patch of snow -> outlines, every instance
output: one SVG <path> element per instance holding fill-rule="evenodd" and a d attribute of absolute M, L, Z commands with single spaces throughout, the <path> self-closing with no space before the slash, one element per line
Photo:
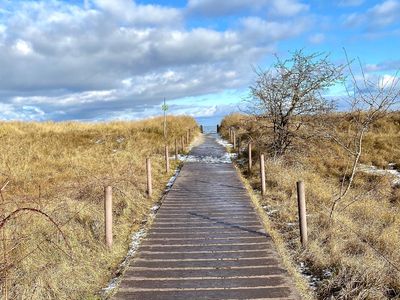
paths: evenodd
<path fill-rule="evenodd" d="M 375 166 L 361 164 L 358 168 L 359 171 L 369 174 L 372 174 L 381 176 L 385 176 L 389 175 L 394 177 L 392 183 L 395 187 L 400 185 L 400 171 L 396 170 L 395 168 L 396 164 L 389 164 L 388 166 L 393 168 L 394 169 L 390 169 L 384 170 L 386 169 L 380 169 Z"/>
<path fill-rule="evenodd" d="M 263 205 L 262 207 L 265 211 L 268 216 L 271 216 L 277 213 L 278 211 L 279 213 L 279 209 L 275 209 L 267 205 Z"/>
<path fill-rule="evenodd" d="M 273 210 L 267 211 L 267 215 L 271 216 L 278 212 L 280 210 L 274 209 Z"/>
<path fill-rule="evenodd" d="M 319 284 L 321 283 L 322 279 L 317 276 L 315 276 L 311 273 L 310 269 L 304 262 L 300 262 L 299 268 L 301 273 L 307 280 L 311 289 L 316 290 Z"/>
<path fill-rule="evenodd" d="M 185 162 L 194 162 L 211 163 L 209 164 L 218 163 L 231 163 L 233 158 L 237 157 L 236 154 L 232 153 L 225 153 L 224 155 L 220 157 L 210 156 L 204 156 L 184 155 L 180 155 L 179 154 L 178 159 Z"/>
<path fill-rule="evenodd" d="M 333 274 L 331 270 L 327 269 L 325 269 L 324 271 L 323 269 L 323 274 L 324 278 L 328 278 L 332 277 Z"/>
<path fill-rule="evenodd" d="M 125 141 L 125 138 L 124 137 L 120 137 L 116 139 L 117 144 L 118 143 L 121 143 Z"/>
<path fill-rule="evenodd" d="M 233 145 L 227 141 L 222 139 L 222 138 L 218 136 L 217 138 L 216 136 L 216 142 L 221 145 L 227 148 L 233 148 Z"/>
<path fill-rule="evenodd" d="M 107 287 L 102 289 L 102 293 L 103 295 L 107 295 L 111 293 L 118 285 L 121 279 L 121 275 L 123 270 L 127 267 L 131 259 L 135 254 L 137 251 L 142 240 L 146 235 L 147 234 L 147 230 L 146 228 L 142 228 L 131 236 L 131 242 L 126 256 L 122 263 L 119 265 L 116 277 L 112 278 Z"/>
<path fill-rule="evenodd" d="M 103 144 L 104 142 L 105 141 L 101 139 L 97 139 L 99 140 L 95 141 L 96 144 Z"/>
<path fill-rule="evenodd" d="M 123 261 L 119 266 L 115 277 L 111 279 L 107 287 L 103 288 L 101 292 L 103 297 L 107 297 L 118 285 L 122 278 L 123 271 L 128 267 L 130 261 L 136 253 L 139 247 L 141 242 L 145 237 L 147 233 L 147 228 L 143 227 L 138 231 L 134 233 L 131 237 L 131 242 L 129 246 L 128 252 Z M 164 195 L 171 189 L 174 183 L 180 172 L 180 169 L 176 169 L 174 175 L 171 177 L 166 185 L 166 188 L 164 192 Z M 149 218 L 154 218 L 161 206 L 161 204 L 156 204 L 150 209 L 151 211 Z M 144 220 L 143 224 L 146 224 L 148 221 Z"/>
<path fill-rule="evenodd" d="M 166 187 L 165 192 L 166 192 L 170 191 L 172 187 L 180 172 L 180 169 L 176 169 L 174 175 L 171 177 L 166 185 Z"/>
<path fill-rule="evenodd" d="M 157 212 L 159 210 L 160 206 L 161 205 L 156 205 L 152 207 L 151 210 L 153 212 Z"/>

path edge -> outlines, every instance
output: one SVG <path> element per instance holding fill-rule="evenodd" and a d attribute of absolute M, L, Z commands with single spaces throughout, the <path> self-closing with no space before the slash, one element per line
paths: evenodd
<path fill-rule="evenodd" d="M 283 239 L 278 231 L 274 229 L 271 221 L 260 203 L 260 196 L 253 189 L 245 177 L 244 177 L 234 161 L 232 163 L 240 180 L 246 189 L 248 195 L 266 233 L 271 236 L 272 241 L 283 266 L 289 274 L 292 280 L 295 290 L 293 291 L 300 299 L 309 300 L 315 300 L 317 299 L 314 293 L 310 289 L 309 284 L 297 268 L 295 263 L 286 247 Z"/>
<path fill-rule="evenodd" d="M 137 257 L 138 250 L 140 247 L 143 240 L 151 228 L 159 210 L 161 207 L 165 199 L 168 195 L 174 185 L 185 165 L 185 161 L 181 161 L 181 162 L 175 170 L 174 175 L 170 177 L 170 180 L 175 177 L 174 181 L 168 186 L 169 181 L 164 185 L 166 189 L 160 195 L 158 200 L 154 202 L 154 205 L 158 205 L 159 207 L 154 213 L 150 212 L 146 219 L 146 223 L 140 226 L 138 230 L 132 232 L 130 236 L 144 229 L 145 233 L 141 238 L 136 250 L 134 254 L 127 259 L 126 264 L 122 267 L 120 266 L 115 287 L 109 292 L 105 294 L 100 294 L 100 300 L 112 300 L 115 295 L 118 291 L 123 278 L 132 261 Z"/>

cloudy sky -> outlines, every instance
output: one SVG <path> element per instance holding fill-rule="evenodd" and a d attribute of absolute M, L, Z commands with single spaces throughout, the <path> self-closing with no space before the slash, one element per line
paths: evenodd
<path fill-rule="evenodd" d="M 367 72 L 388 77 L 400 68 L 400 0 L 371 1 L 363 0 L 322 1 L 318 0 L 137 0 L 106 0 L 64 1 L 58 0 L 36 1 L 0 0 L 0 119 L 13 120 L 90 120 L 135 119 L 161 114 L 160 107 L 163 97 L 167 98 L 171 113 L 180 114 L 184 113 L 203 118 L 217 117 L 234 110 L 247 93 L 247 88 L 254 79 L 253 66 L 267 67 L 272 63 L 274 53 L 285 56 L 291 50 L 303 48 L 308 52 L 321 51 L 331 52 L 332 61 L 343 62 L 343 46 L 351 57 L 359 57 Z"/>

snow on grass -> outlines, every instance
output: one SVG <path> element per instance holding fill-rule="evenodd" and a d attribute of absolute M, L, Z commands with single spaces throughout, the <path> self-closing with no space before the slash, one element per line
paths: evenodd
<path fill-rule="evenodd" d="M 180 173 L 180 169 L 176 169 L 174 175 L 171 177 L 166 185 L 166 187 L 165 192 L 169 192 L 171 189 L 179 174 Z"/>
<path fill-rule="evenodd" d="M 148 228 L 144 225 L 140 230 L 132 234 L 131 238 L 131 242 L 127 253 L 124 259 L 119 266 L 115 277 L 111 279 L 107 286 L 108 287 L 103 288 L 101 292 L 102 296 L 106 297 L 110 295 L 113 291 L 113 290 L 117 288 L 122 278 L 123 271 L 129 266 L 129 263 L 136 253 L 140 245 L 142 240 L 144 239 L 147 234 Z M 164 195 L 162 196 L 160 201 L 162 200 L 166 193 L 168 193 L 171 189 L 180 172 L 180 169 L 176 169 L 173 176 L 169 180 L 164 191 Z M 153 206 L 150 210 L 151 212 L 148 219 L 153 219 L 157 213 L 161 206 L 161 202 Z M 146 220 L 142 223 L 146 224 L 148 220 Z"/>
<path fill-rule="evenodd" d="M 305 277 L 308 282 L 309 285 L 312 290 L 316 290 L 323 280 L 332 277 L 333 272 L 329 269 L 324 269 L 322 273 L 322 278 L 313 274 L 309 267 L 304 262 L 300 262 L 299 269 L 301 274 Z"/>
<path fill-rule="evenodd" d="M 375 166 L 360 164 L 358 170 L 365 173 L 383 176 L 387 176 L 388 175 L 393 177 L 394 178 L 392 182 L 393 186 L 399 186 L 400 184 L 400 171 L 395 169 L 396 164 L 389 164 L 390 169 L 380 169 Z"/>
<path fill-rule="evenodd" d="M 102 294 L 105 296 L 110 294 L 118 285 L 121 280 L 121 275 L 123 274 L 123 270 L 128 266 L 131 259 L 134 256 L 138 249 L 143 238 L 146 236 L 147 232 L 147 228 L 143 228 L 136 232 L 131 236 L 131 241 L 127 254 L 121 264 L 120 264 L 116 273 L 117 275 L 116 277 L 112 278 L 107 287 L 102 289 Z"/>

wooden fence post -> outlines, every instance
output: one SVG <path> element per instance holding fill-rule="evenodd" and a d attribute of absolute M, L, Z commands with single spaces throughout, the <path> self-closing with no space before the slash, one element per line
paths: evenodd
<path fill-rule="evenodd" d="M 299 181 L 298 183 L 297 181 L 297 191 L 298 207 L 299 221 L 300 235 L 301 243 L 303 247 L 306 247 L 308 239 L 307 228 L 306 206 L 305 195 L 305 190 L 304 183 L 303 181 Z"/>
<path fill-rule="evenodd" d="M 176 138 L 175 141 L 175 160 L 178 160 L 178 143 Z"/>
<path fill-rule="evenodd" d="M 187 130 L 186 135 L 186 145 L 189 145 L 190 143 L 190 130 L 191 129 Z"/>
<path fill-rule="evenodd" d="M 217 133 L 221 132 L 220 131 L 219 124 L 217 124 Z"/>
<path fill-rule="evenodd" d="M 182 153 L 183 153 L 185 149 L 185 145 L 184 136 L 181 136 L 181 143 Z"/>
<path fill-rule="evenodd" d="M 165 157 L 166 169 L 166 173 L 169 173 L 170 171 L 169 153 L 169 149 L 167 144 L 165 147 Z"/>
<path fill-rule="evenodd" d="M 233 131 L 231 127 L 229 129 L 229 142 L 232 143 L 232 133 Z"/>
<path fill-rule="evenodd" d="M 252 146 L 251 142 L 249 142 L 248 147 L 248 171 L 251 175 L 252 163 Z"/>
<path fill-rule="evenodd" d="M 148 158 L 146 160 L 146 164 L 147 182 L 147 194 L 150 199 L 152 196 L 152 182 L 151 165 L 151 160 L 152 159 Z"/>
<path fill-rule="evenodd" d="M 110 186 L 106 186 L 104 191 L 104 195 L 105 221 L 105 238 L 106 244 L 109 249 L 111 248 L 113 243 L 112 222 L 112 187 Z"/>
<path fill-rule="evenodd" d="M 203 127 L 203 125 L 200 125 L 200 131 L 203 135 L 204 132 Z"/>
<path fill-rule="evenodd" d="M 233 149 L 236 150 L 236 145 L 237 147 L 236 142 L 236 133 L 234 130 L 232 135 L 233 143 Z"/>
<path fill-rule="evenodd" d="M 261 154 L 260 157 L 260 166 L 261 184 L 261 191 L 263 197 L 266 193 L 266 189 L 265 174 L 265 167 L 264 158 L 264 154 Z"/>

